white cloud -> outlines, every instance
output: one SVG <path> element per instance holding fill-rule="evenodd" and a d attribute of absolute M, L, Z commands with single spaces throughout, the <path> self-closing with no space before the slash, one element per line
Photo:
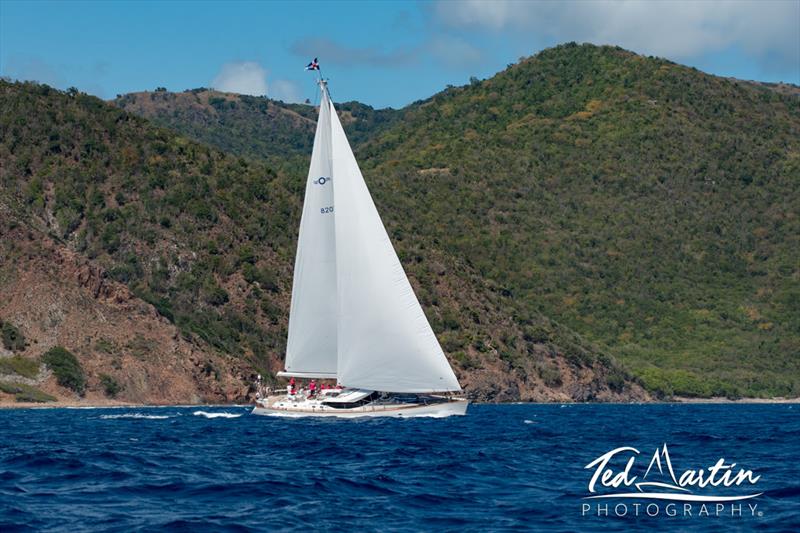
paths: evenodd
<path fill-rule="evenodd" d="M 267 95 L 267 80 L 266 82 L 267 71 L 259 64 L 255 62 L 234 62 L 223 65 L 218 74 L 212 82 L 212 87 L 220 91 L 258 96 Z"/>
<path fill-rule="evenodd" d="M 765 61 L 777 61 L 796 65 L 800 60 L 800 2 L 793 0 L 646 1 L 642 0 L 615 1 L 611 0 L 570 1 L 466 0 L 460 4 L 439 0 L 433 7 L 438 21 L 445 26 L 496 31 L 534 32 L 536 36 L 564 42 L 570 40 L 619 45 L 638 52 L 682 59 L 719 51 L 734 46 Z"/>
<path fill-rule="evenodd" d="M 268 80 L 268 71 L 257 62 L 231 62 L 223 65 L 211 84 L 213 88 L 220 91 L 257 96 L 265 96 L 291 103 L 301 102 L 303 99 L 301 95 L 302 92 L 295 82 L 284 79 Z"/>
<path fill-rule="evenodd" d="M 270 83 L 270 98 L 283 101 L 289 103 L 298 103 L 303 101 L 300 90 L 296 83 L 288 80 L 275 80 Z"/>

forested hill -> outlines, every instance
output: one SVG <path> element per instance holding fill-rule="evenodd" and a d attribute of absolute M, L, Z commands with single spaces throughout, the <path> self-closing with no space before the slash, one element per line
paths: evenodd
<path fill-rule="evenodd" d="M 391 183 L 407 205 L 394 207 L 445 245 L 446 251 L 468 259 L 481 276 L 509 288 L 519 305 L 540 310 L 606 347 L 643 379 L 651 390 L 684 394 L 800 395 L 800 99 L 759 86 L 714 77 L 686 67 L 612 48 L 574 45 L 547 50 L 482 83 L 447 91 L 410 110 L 394 129 L 360 149 L 375 192 Z"/>
<path fill-rule="evenodd" d="M 40 84 L 0 82 L 0 402 L 87 398 L 95 403 L 107 397 L 130 402 L 246 401 L 251 378 L 258 372 L 268 377 L 282 368 L 295 246 L 306 171 L 275 171 L 267 163 L 197 143 L 93 97 L 75 91 L 61 92 Z M 414 236 L 390 212 L 389 227 L 413 285 L 468 395 L 476 399 L 563 401 L 647 399 L 645 392 L 605 352 L 533 309 L 518 310 L 507 289 L 478 275 L 473 267 L 424 235 Z M 310 127 L 307 118 L 276 108 L 273 120 L 296 127 L 300 152 Z M 290 128 L 274 134 L 275 143 L 288 142 Z M 232 143 L 246 136 L 217 136 Z"/>
<path fill-rule="evenodd" d="M 800 100 L 795 86 L 774 86 L 716 77 L 665 60 L 640 56 L 618 48 L 568 44 L 541 52 L 484 81 L 450 89 L 401 110 L 377 111 L 353 104 L 343 105 L 348 129 L 377 205 L 398 243 L 411 238 L 421 247 L 434 246 L 507 295 L 514 316 L 542 313 L 565 324 L 624 363 L 657 395 L 800 395 Z M 275 150 L 257 148 L 245 133 L 254 121 L 246 97 L 224 97 L 234 103 L 214 111 L 225 118 L 215 122 L 219 136 L 243 141 L 223 145 L 232 152 L 275 159 Z M 205 142 L 216 142 L 197 123 L 180 119 L 183 112 L 167 107 L 169 114 L 151 110 L 147 116 Z M 282 152 L 292 155 L 284 146 L 308 147 L 313 131 L 305 123 L 292 134 L 283 129 Z M 313 109 L 270 102 L 266 104 L 313 119 Z M 306 171 L 302 163 L 283 166 L 298 181 Z M 150 98 L 157 109 L 169 96 L 135 95 L 132 99 Z M 116 103 L 137 112 L 125 96 Z M 269 131 L 269 121 L 258 126 Z"/>
<path fill-rule="evenodd" d="M 312 149 L 317 112 L 311 105 L 289 104 L 264 98 L 220 92 L 203 88 L 174 93 L 161 90 L 120 95 L 112 103 L 136 115 L 147 118 L 159 125 L 178 131 L 195 140 L 244 156 L 267 159 L 271 165 L 281 167 L 307 164 Z M 350 102 L 338 106 L 352 143 L 364 141 L 393 124 L 402 116 L 401 112 L 391 109 L 377 110 L 357 102 Z"/>

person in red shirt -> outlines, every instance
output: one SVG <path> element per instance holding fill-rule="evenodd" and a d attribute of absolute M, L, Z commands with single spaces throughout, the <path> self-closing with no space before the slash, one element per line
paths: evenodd
<path fill-rule="evenodd" d="M 309 397 L 314 397 L 316 394 L 316 384 L 315 380 L 312 379 L 309 385 Z"/>
<path fill-rule="evenodd" d="M 288 391 L 289 395 L 293 395 L 295 392 L 295 378 L 293 377 L 292 376 L 289 382 Z"/>

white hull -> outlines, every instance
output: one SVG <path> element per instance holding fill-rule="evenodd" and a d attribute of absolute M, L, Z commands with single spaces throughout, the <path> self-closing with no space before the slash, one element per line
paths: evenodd
<path fill-rule="evenodd" d="M 442 418 L 452 416 L 462 416 L 466 414 L 469 401 L 465 399 L 454 399 L 437 403 L 427 404 L 370 404 L 349 408 L 340 408 L 327 406 L 315 401 L 308 401 L 299 403 L 277 399 L 273 397 L 257 404 L 251 413 L 257 415 L 297 418 L 310 417 L 356 418 L 369 417 L 389 417 L 406 418 L 421 417 Z"/>

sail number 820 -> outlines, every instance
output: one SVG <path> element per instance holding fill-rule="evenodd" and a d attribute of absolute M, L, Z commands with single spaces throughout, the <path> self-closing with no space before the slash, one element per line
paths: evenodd
<path fill-rule="evenodd" d="M 329 207 L 324 207 L 320 209 L 320 213 L 323 214 L 333 213 L 334 209 L 334 207 L 332 206 L 327 206 Z"/>

